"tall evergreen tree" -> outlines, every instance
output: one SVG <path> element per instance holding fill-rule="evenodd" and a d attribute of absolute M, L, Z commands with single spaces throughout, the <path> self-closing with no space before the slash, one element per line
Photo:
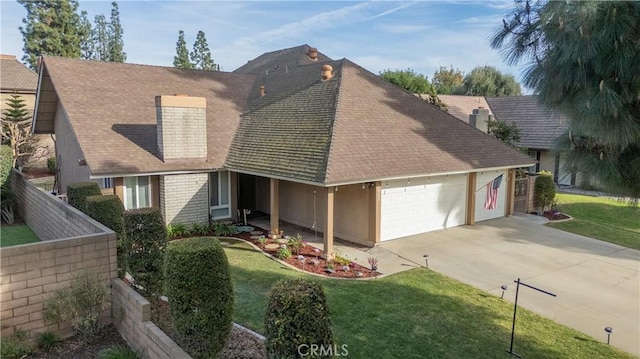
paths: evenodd
<path fill-rule="evenodd" d="M 212 71 L 218 71 L 219 67 L 213 60 L 211 56 L 211 52 L 208 46 L 204 32 L 200 30 L 197 35 L 196 40 L 193 46 L 193 50 L 190 54 L 191 60 L 196 68 L 201 70 Z"/>
<path fill-rule="evenodd" d="M 108 61 L 121 63 L 126 61 L 126 54 L 124 50 L 123 29 L 120 22 L 118 5 L 116 1 L 112 2 L 112 6 L 110 22 L 108 26 L 109 39 L 108 44 Z"/>
<path fill-rule="evenodd" d="M 178 68 L 193 69 L 194 67 L 189 58 L 189 52 L 187 48 L 185 39 L 185 35 L 183 30 L 179 30 L 179 34 L 178 39 L 176 46 L 176 56 L 174 56 L 173 66 Z"/>
<path fill-rule="evenodd" d="M 512 75 L 504 74 L 492 66 L 481 66 L 473 69 L 469 74 L 465 76 L 461 85 L 453 91 L 456 94 L 462 95 L 485 96 L 497 97 L 500 96 L 510 96 L 521 95 L 521 90 L 520 86 Z"/>
<path fill-rule="evenodd" d="M 76 58 L 81 56 L 81 39 L 79 33 L 80 17 L 77 12 L 78 4 L 77 0 L 17 0 L 20 4 L 24 6 L 27 11 L 27 17 L 21 21 L 26 25 L 19 28 L 23 36 L 24 45 L 23 50 L 25 54 L 22 59 L 33 69 L 37 69 L 37 58 L 44 54 Z"/>
<path fill-rule="evenodd" d="M 94 43 L 92 35 L 92 25 L 87 16 L 88 16 L 87 11 L 82 11 L 80 16 L 79 29 L 80 42 L 81 58 L 86 59 L 92 59 L 94 52 Z"/>
<path fill-rule="evenodd" d="M 94 49 L 91 59 L 101 61 L 109 61 L 109 39 L 108 24 L 104 15 L 100 14 L 95 16 L 94 21 L 94 26 L 92 32 L 92 37 Z"/>
<path fill-rule="evenodd" d="M 1 120 L 1 125 L 2 143 L 11 147 L 13 158 L 12 167 L 22 167 L 34 154 L 38 150 L 37 141 L 31 134 L 31 117 L 27 111 L 24 99 L 18 95 L 12 95 L 7 101 L 7 107 L 2 114 Z"/>
<path fill-rule="evenodd" d="M 523 62 L 528 66 L 524 76 L 525 85 L 537 91 L 541 102 L 564 113 L 570 118 L 568 132 L 558 140 L 559 149 L 565 153 L 570 168 L 595 177 L 607 189 L 630 195 L 636 198 L 640 197 L 640 61 L 640 45 L 640 2 L 566 1 L 540 1 L 518 0 L 516 4 L 513 18 L 503 21 L 503 26 L 497 29 L 491 43 L 492 47 L 501 49 L 506 60 L 512 64 Z"/>

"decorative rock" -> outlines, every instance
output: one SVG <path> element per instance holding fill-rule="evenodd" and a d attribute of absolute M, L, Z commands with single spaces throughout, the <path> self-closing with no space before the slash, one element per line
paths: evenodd
<path fill-rule="evenodd" d="M 277 251 L 280 247 L 280 245 L 273 243 L 265 245 L 265 249 L 269 251 Z"/>
<path fill-rule="evenodd" d="M 288 242 L 288 240 L 286 239 L 277 239 L 276 242 L 280 244 L 287 244 Z"/>
<path fill-rule="evenodd" d="M 250 239 L 253 240 L 257 240 L 261 238 L 261 236 L 257 235 L 254 235 L 250 236 Z"/>
<path fill-rule="evenodd" d="M 255 236 L 262 235 L 263 235 L 263 232 L 261 231 L 251 231 L 250 234 Z"/>

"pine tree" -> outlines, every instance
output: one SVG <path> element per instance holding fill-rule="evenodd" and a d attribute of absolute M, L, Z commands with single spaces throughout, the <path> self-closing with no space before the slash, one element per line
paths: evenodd
<path fill-rule="evenodd" d="M 92 59 L 94 54 L 94 43 L 92 35 L 92 31 L 93 31 L 91 22 L 88 19 L 88 15 L 86 11 L 82 11 L 80 17 L 79 30 L 80 42 L 81 58 L 86 59 Z"/>
<path fill-rule="evenodd" d="M 118 5 L 116 1 L 112 2 L 111 18 L 108 27 L 108 43 L 107 47 L 108 57 L 107 61 L 124 63 L 126 60 L 126 54 L 124 50 L 123 29 L 120 22 Z"/>
<path fill-rule="evenodd" d="M 190 62 L 189 57 L 189 52 L 187 48 L 185 39 L 185 35 L 183 30 L 179 30 L 179 34 L 178 39 L 176 46 L 176 55 L 174 58 L 173 65 L 178 68 L 193 69 L 194 67 L 193 63 Z"/>
<path fill-rule="evenodd" d="M 594 177 L 608 190 L 638 198 L 640 194 L 640 95 L 640 47 L 637 42 L 640 37 L 640 2 L 608 2 L 592 1 L 555 2 L 517 1 L 513 17 L 503 21 L 503 26 L 496 31 L 491 43 L 492 47 L 502 50 L 505 58 L 511 64 L 523 62 L 528 66 L 524 76 L 525 84 L 537 92 L 542 103 L 567 115 L 570 119 L 567 133 L 558 139 L 558 149 L 566 155 L 568 170 L 576 170 Z"/>
<path fill-rule="evenodd" d="M 196 40 L 193 46 L 193 50 L 190 55 L 191 60 L 196 68 L 201 70 L 212 71 L 216 71 L 220 68 L 216 65 L 211 56 L 211 52 L 209 48 L 203 31 L 199 31 L 197 35 Z"/>
<path fill-rule="evenodd" d="M 17 0 L 20 4 L 24 6 L 27 11 L 27 17 L 22 20 L 25 26 L 19 28 L 23 37 L 24 45 L 23 50 L 25 54 L 22 59 L 33 69 L 37 69 L 37 58 L 43 54 L 77 58 L 81 56 L 81 39 L 79 35 L 80 17 L 77 12 L 78 4 L 77 0 Z"/>
<path fill-rule="evenodd" d="M 1 119 L 2 139 L 2 143 L 10 146 L 13 153 L 13 158 L 12 167 L 23 166 L 36 151 L 38 147 L 36 143 L 37 141 L 31 134 L 31 118 L 22 97 L 18 95 L 12 95 L 7 101 L 7 107 L 3 113 Z"/>
<path fill-rule="evenodd" d="M 109 41 L 108 24 L 104 15 L 100 14 L 95 16 L 94 21 L 94 26 L 92 32 L 92 37 L 94 49 L 93 55 L 90 59 L 101 61 L 109 61 L 109 50 L 108 52 Z"/>

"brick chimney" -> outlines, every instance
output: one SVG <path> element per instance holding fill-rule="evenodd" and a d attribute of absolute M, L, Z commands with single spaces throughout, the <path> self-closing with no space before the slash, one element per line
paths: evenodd
<path fill-rule="evenodd" d="M 318 54 L 317 48 L 312 48 L 314 47 L 310 48 L 309 49 L 307 54 L 309 58 L 317 62 Z"/>
<path fill-rule="evenodd" d="M 322 72 L 321 76 L 323 81 L 326 80 L 331 79 L 333 76 L 333 69 L 331 65 L 325 64 L 326 65 L 322 65 L 321 72 Z"/>
<path fill-rule="evenodd" d="M 489 114 L 489 110 L 481 106 L 471 112 L 473 113 L 469 115 L 469 125 L 470 125 L 480 130 L 485 133 L 488 133 L 488 122 L 493 116 Z"/>
<path fill-rule="evenodd" d="M 157 127 L 157 134 L 158 156 L 163 161 L 182 159 L 206 159 L 207 155 L 206 106 L 206 99 L 202 97 L 192 97 L 179 94 L 171 95 L 155 96 Z"/>

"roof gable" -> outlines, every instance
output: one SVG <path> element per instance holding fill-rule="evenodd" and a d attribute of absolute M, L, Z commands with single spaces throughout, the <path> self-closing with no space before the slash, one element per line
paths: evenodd
<path fill-rule="evenodd" d="M 2 92 L 12 92 L 35 93 L 36 91 L 38 79 L 38 75 L 17 60 L 15 56 L 7 55 L 0 55 L 0 88 Z"/>

